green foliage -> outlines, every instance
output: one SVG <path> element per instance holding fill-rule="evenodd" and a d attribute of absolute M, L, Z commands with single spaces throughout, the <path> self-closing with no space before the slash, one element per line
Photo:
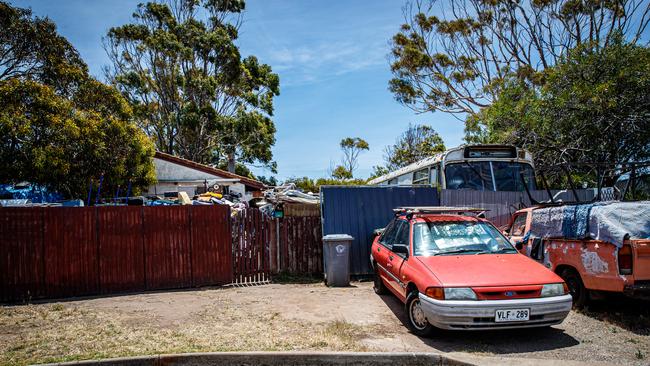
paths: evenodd
<path fill-rule="evenodd" d="M 71 95 L 75 90 L 87 77 L 87 67 L 74 47 L 63 37 L 57 33 L 55 24 L 48 18 L 32 17 L 32 10 L 13 7 L 4 1 L 0 1 L 0 80 L 6 80 L 12 78 L 31 79 L 52 87 L 58 94 Z"/>
<path fill-rule="evenodd" d="M 339 185 L 350 186 L 365 185 L 367 180 L 359 179 L 342 179 L 344 180 L 333 178 L 322 178 L 312 179 L 308 177 L 294 178 L 290 178 L 284 181 L 284 185 L 291 183 L 295 184 L 297 188 L 305 192 L 319 193 L 321 186 L 330 185 Z"/>
<path fill-rule="evenodd" d="M 650 100 L 647 95 L 650 88 L 650 49 L 624 41 L 620 35 L 615 35 L 607 48 L 584 44 L 571 51 L 566 59 L 545 71 L 545 86 L 537 89 L 514 78 L 503 84 L 503 91 L 493 105 L 482 110 L 478 116 L 482 126 L 473 121 L 467 131 L 472 141 L 499 143 L 512 143 L 530 149 L 540 166 L 568 162 L 624 162 L 650 160 Z"/>
<path fill-rule="evenodd" d="M 273 113 L 273 97 L 279 95 L 279 78 L 268 65 L 260 63 L 255 56 L 242 58 L 235 42 L 238 36 L 238 16 L 244 8 L 244 1 L 218 0 L 170 0 L 165 2 L 140 4 L 135 12 L 133 23 L 109 29 L 106 41 L 106 48 L 113 65 L 110 70 L 111 78 L 133 106 L 138 121 L 160 150 L 202 163 L 211 162 L 214 156 L 225 162 L 229 171 L 235 171 L 237 161 L 248 163 L 260 162 L 275 171 L 271 148 L 275 142 L 275 127 L 271 117 Z"/>
<path fill-rule="evenodd" d="M 353 173 L 358 164 L 358 157 L 361 152 L 369 150 L 369 144 L 364 140 L 358 137 L 353 138 L 349 137 L 341 139 L 340 146 L 344 154 L 342 161 L 342 166 L 337 167 L 332 173 L 333 177 L 341 179 L 349 179 L 353 177 Z"/>
<path fill-rule="evenodd" d="M 372 171 L 368 180 L 372 180 L 373 179 L 384 175 L 389 173 L 390 172 L 386 167 L 380 166 L 373 166 L 373 171 Z"/>
<path fill-rule="evenodd" d="M 384 157 L 387 171 L 393 171 L 423 159 L 434 155 L 437 153 L 445 151 L 446 148 L 442 139 L 439 135 L 431 126 L 425 125 L 415 125 L 409 124 L 408 129 L 398 137 L 394 145 L 386 147 Z M 376 168 L 373 174 L 378 172 Z"/>
<path fill-rule="evenodd" d="M 332 177 L 341 180 L 351 179 L 353 177 L 351 172 L 343 166 L 340 165 L 336 167 L 332 173 Z"/>
<path fill-rule="evenodd" d="M 236 163 L 234 173 L 241 176 L 247 177 L 252 179 L 256 179 L 255 175 L 252 172 L 247 166 L 241 163 Z M 218 162 L 217 168 L 220 169 L 224 170 L 228 170 L 228 166 L 227 161 L 223 161 L 223 160 Z"/>
<path fill-rule="evenodd" d="M 48 19 L 32 17 L 30 10 L 11 7 L 5 1 L 0 4 L 0 133 L 0 182 L 9 183 L 24 181 L 40 184 L 71 198 L 85 198 L 91 179 L 96 190 L 100 177 L 104 177 L 102 191 L 109 197 L 120 187 L 124 193 L 130 181 L 134 194 L 156 181 L 152 158 L 154 151 L 152 143 L 132 121 L 132 108 L 117 90 L 89 77 L 85 64 L 68 41 L 57 33 L 55 25 Z"/>
<path fill-rule="evenodd" d="M 406 22 L 392 39 L 391 68 L 394 76 L 388 84 L 397 101 L 418 112 L 440 111 L 468 115 L 472 118 L 496 99 L 508 79 L 512 77 L 535 86 L 542 86 L 545 81 L 544 69 L 554 65 L 570 50 L 579 45 L 591 43 L 604 48 L 611 44 L 616 33 L 621 31 L 632 44 L 639 41 L 650 21 L 647 16 L 650 5 L 643 0 L 617 1 L 583 1 L 567 0 L 551 1 L 529 0 L 518 1 L 502 0 L 481 1 L 461 0 L 444 1 L 438 0 L 409 0 L 404 9 Z M 481 125 L 481 119 L 474 119 L 472 123 Z M 441 15 L 440 9 L 447 9 Z"/>
<path fill-rule="evenodd" d="M 278 182 L 279 183 L 276 178 L 277 177 L 272 176 L 268 177 L 264 176 L 257 176 L 256 179 L 261 182 L 267 186 L 278 186 Z"/>
<path fill-rule="evenodd" d="M 154 150 L 150 140 L 133 124 L 120 118 L 104 114 L 101 110 L 85 109 L 86 105 L 76 103 L 56 94 L 54 88 L 29 80 L 24 81 L 15 78 L 0 82 L 0 134 L 0 164 L 4 167 L 0 172 L 0 182 L 14 182 L 27 181 L 40 184 L 71 198 L 85 198 L 90 179 L 94 180 L 95 190 L 100 176 L 104 176 L 103 190 L 108 197 L 120 186 L 124 191 L 130 180 L 135 194 L 155 181 L 155 172 L 152 161 Z M 111 87 L 90 80 L 88 85 L 84 85 L 83 90 L 90 91 L 104 92 Z"/>

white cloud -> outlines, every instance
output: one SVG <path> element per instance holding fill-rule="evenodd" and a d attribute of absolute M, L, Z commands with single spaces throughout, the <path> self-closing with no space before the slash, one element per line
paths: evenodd
<path fill-rule="evenodd" d="M 284 46 L 269 51 L 269 57 L 267 61 L 272 65 L 274 70 L 280 72 L 284 79 L 284 85 L 291 84 L 306 84 L 316 82 L 331 76 L 338 76 L 343 74 L 381 65 L 386 65 L 386 56 L 388 49 L 386 45 L 376 44 L 361 45 L 360 43 L 348 42 L 321 42 L 315 45 L 294 47 Z"/>

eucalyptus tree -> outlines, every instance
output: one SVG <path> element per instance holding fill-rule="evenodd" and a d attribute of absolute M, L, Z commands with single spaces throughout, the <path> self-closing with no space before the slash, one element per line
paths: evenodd
<path fill-rule="evenodd" d="M 275 141 L 275 126 L 272 120 L 274 96 L 279 95 L 279 78 L 268 65 L 259 62 L 255 56 L 242 57 L 236 43 L 245 3 L 241 0 L 169 0 L 165 2 L 150 2 L 138 5 L 132 23 L 110 29 L 104 43 L 112 65 L 106 69 L 107 75 L 131 103 L 141 126 L 153 139 L 160 150 L 202 163 L 219 163 L 225 160 L 230 171 L 234 171 L 237 161 L 248 163 L 258 162 L 275 169 L 271 149 Z"/>
<path fill-rule="evenodd" d="M 572 49 L 582 44 L 591 44 L 597 48 L 606 47 L 612 42 L 614 34 L 621 33 L 627 41 L 633 44 L 639 42 L 646 32 L 650 18 L 650 2 L 645 0 L 432 0 L 410 0 L 404 8 L 405 23 L 392 39 L 391 66 L 393 74 L 389 87 L 398 101 L 418 112 L 440 111 L 455 114 L 462 120 L 466 115 L 473 116 L 482 108 L 489 106 L 502 89 L 504 80 L 513 76 L 537 86 L 544 85 L 544 70 L 554 65 Z"/>

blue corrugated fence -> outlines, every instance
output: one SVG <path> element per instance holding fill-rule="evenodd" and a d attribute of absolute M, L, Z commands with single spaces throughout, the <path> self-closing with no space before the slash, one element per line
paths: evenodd
<path fill-rule="evenodd" d="M 350 267 L 351 275 L 366 275 L 372 273 L 369 260 L 373 231 L 386 225 L 394 215 L 392 210 L 397 207 L 404 206 L 439 206 L 438 190 L 430 187 L 392 187 L 370 186 L 325 186 L 320 189 L 321 203 L 321 211 L 323 230 L 323 235 L 334 234 L 348 234 L 354 237 L 351 250 Z"/>

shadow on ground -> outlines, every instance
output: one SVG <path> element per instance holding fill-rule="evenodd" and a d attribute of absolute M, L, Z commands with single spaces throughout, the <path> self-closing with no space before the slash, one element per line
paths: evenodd
<path fill-rule="evenodd" d="M 554 328 L 528 328 L 519 330 L 461 331 L 438 330 L 429 338 L 421 338 L 424 343 L 438 350 L 446 352 L 482 352 L 500 354 L 526 353 L 566 348 L 578 345 L 579 341 L 567 334 L 563 330 Z M 402 323 L 406 328 L 407 320 L 403 305 L 395 296 L 382 294 L 381 298 L 388 307 Z"/>
<path fill-rule="evenodd" d="M 577 310 L 582 314 L 598 320 L 613 324 L 637 334 L 646 336 L 650 334 L 650 300 L 633 299 L 620 295 L 616 295 L 612 294 L 601 300 L 593 300 L 583 309 Z"/>

